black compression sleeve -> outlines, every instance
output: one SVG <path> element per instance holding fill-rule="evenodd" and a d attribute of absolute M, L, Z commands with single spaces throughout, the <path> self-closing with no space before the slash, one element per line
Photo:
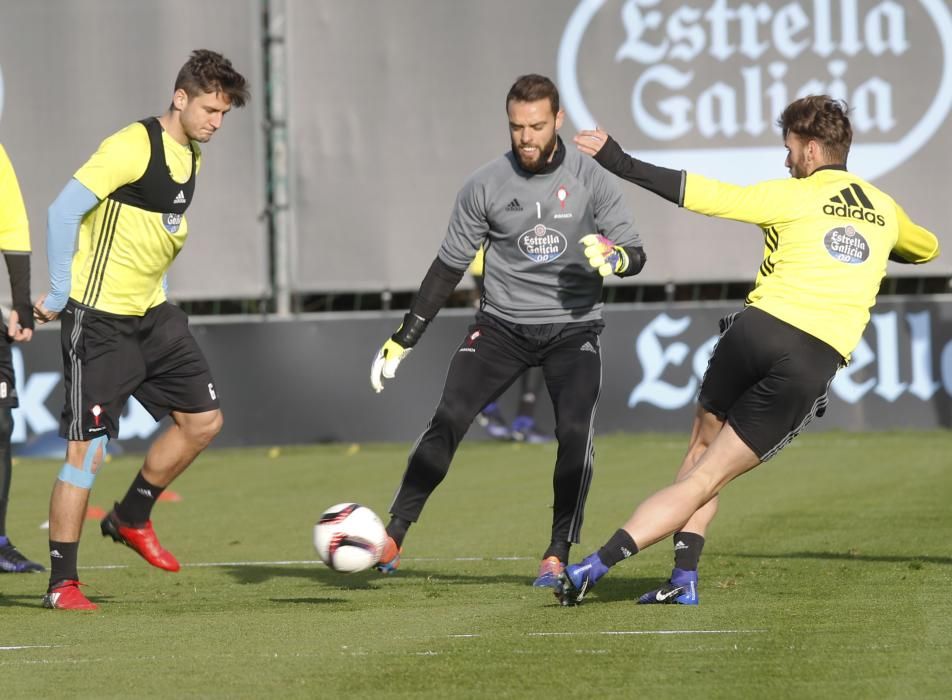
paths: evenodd
<path fill-rule="evenodd" d="M 10 279 L 12 302 L 13 309 L 18 313 L 20 326 L 26 329 L 34 328 L 32 309 L 32 303 L 30 295 L 30 254 L 26 252 L 5 252 L 4 255 Z"/>
<path fill-rule="evenodd" d="M 427 321 L 432 320 L 443 306 L 464 275 L 466 270 L 456 270 L 450 267 L 437 256 L 431 265 L 422 282 L 418 292 L 411 305 L 410 312 Z"/>
<path fill-rule="evenodd" d="M 618 246 L 623 249 L 629 260 L 628 267 L 622 272 L 615 274 L 622 278 L 637 275 L 643 268 L 646 261 L 646 255 L 643 248 L 639 246 Z"/>
<path fill-rule="evenodd" d="M 595 156 L 595 160 L 603 167 L 616 175 L 656 194 L 678 205 L 683 207 L 683 184 L 685 172 L 656 166 L 629 156 L 615 140 L 609 136 L 606 142 Z"/>

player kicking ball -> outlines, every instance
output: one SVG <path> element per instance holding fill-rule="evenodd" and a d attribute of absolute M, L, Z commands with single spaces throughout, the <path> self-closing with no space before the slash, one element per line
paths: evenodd
<path fill-rule="evenodd" d="M 555 592 L 562 605 L 579 604 L 611 567 L 673 533 L 675 541 L 675 568 L 667 582 L 638 599 L 643 604 L 698 605 L 698 565 L 706 531 L 717 510 L 718 492 L 734 479 L 773 457 L 827 408 L 827 388 L 861 338 L 889 261 L 919 265 L 939 255 L 937 236 L 912 222 L 900 206 L 887 194 L 845 169 L 853 134 L 845 104 L 823 95 L 803 97 L 788 105 L 779 118 L 791 178 L 739 187 L 685 172 L 661 168 L 628 156 L 603 130 L 581 131 L 574 140 L 580 150 L 594 157 L 607 170 L 694 212 L 756 224 L 764 232 L 765 256 L 744 310 L 722 321 L 721 334 L 701 384 L 690 444 L 674 484 L 643 500 L 626 523 L 599 550 L 562 572 Z"/>

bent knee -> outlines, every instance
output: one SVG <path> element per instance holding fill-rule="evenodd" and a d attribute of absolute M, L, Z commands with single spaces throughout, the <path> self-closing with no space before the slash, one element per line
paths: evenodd
<path fill-rule="evenodd" d="M 190 441 L 204 448 L 220 433 L 223 427 L 223 416 L 221 410 L 216 410 L 201 414 L 194 414 L 184 421 L 181 427 Z"/>

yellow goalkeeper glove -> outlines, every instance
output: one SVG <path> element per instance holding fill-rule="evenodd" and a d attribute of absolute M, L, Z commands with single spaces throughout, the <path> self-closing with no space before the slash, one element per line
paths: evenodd
<path fill-rule="evenodd" d="M 422 335 L 428 324 L 427 320 L 409 312 L 404 316 L 404 321 L 395 333 L 384 344 L 375 357 L 372 363 L 370 377 L 370 383 L 375 392 L 379 393 L 384 389 L 383 379 L 393 379 L 400 363 L 407 355 Z"/>
<path fill-rule="evenodd" d="M 622 273 L 629 267 L 629 257 L 622 247 L 615 246 L 613 242 L 607 238 L 598 234 L 589 234 L 580 239 L 580 243 L 585 246 L 584 253 L 590 265 L 597 270 L 602 277 L 606 277 L 612 274 Z"/>

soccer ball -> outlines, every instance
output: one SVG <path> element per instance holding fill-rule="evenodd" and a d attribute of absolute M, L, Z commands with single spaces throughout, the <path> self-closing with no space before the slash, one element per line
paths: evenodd
<path fill-rule="evenodd" d="M 382 553 L 387 537 L 385 528 L 380 518 L 369 508 L 356 503 L 341 503 L 332 506 L 323 513 L 314 528 L 313 537 L 315 548 L 322 561 L 331 568 L 339 572 L 350 573 L 365 570 L 377 564 Z"/>

